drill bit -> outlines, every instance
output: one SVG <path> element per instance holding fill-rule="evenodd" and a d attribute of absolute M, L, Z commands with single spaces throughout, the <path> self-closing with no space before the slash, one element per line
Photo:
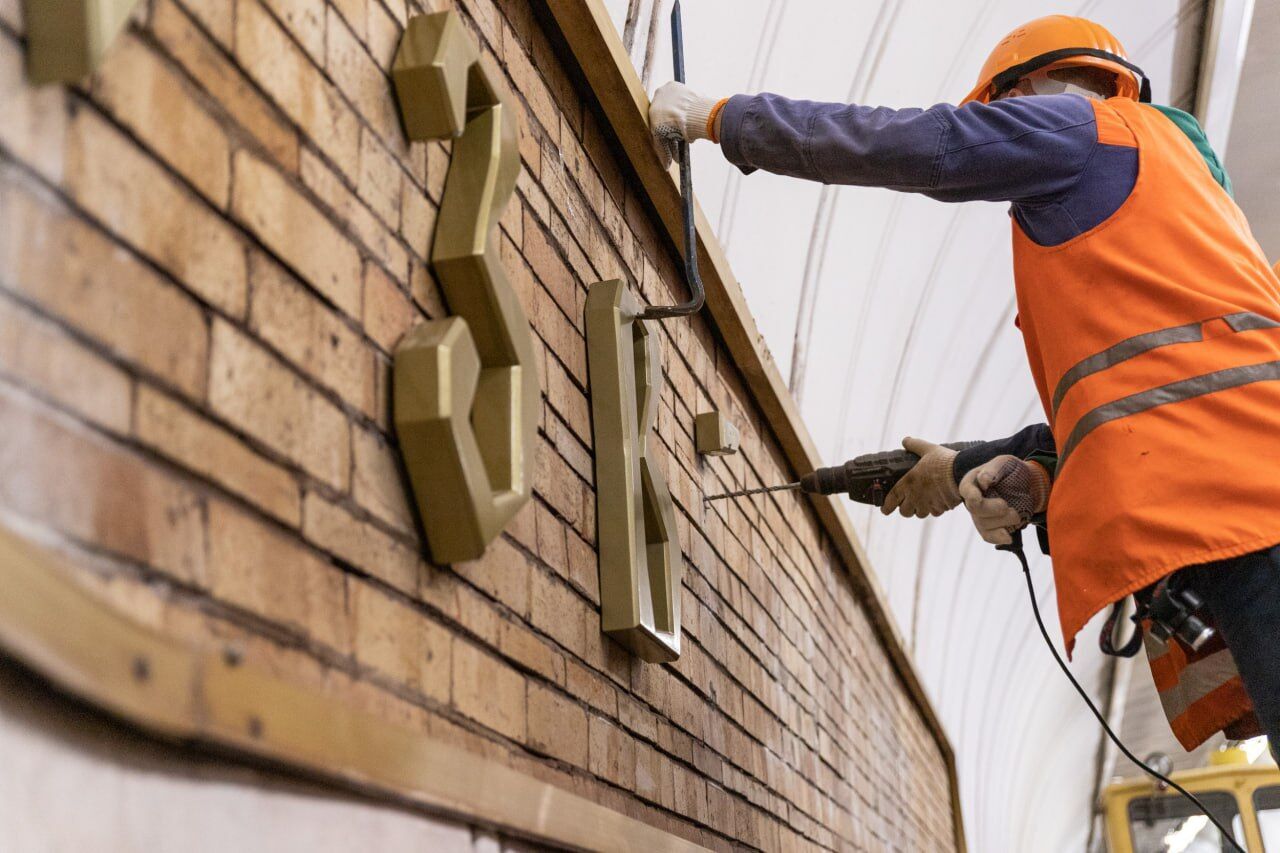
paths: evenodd
<path fill-rule="evenodd" d="M 764 493 L 799 489 L 802 483 L 798 482 L 766 487 L 750 489 L 708 496 L 704 496 L 704 502 L 708 502 L 721 499 L 732 498 Z"/>

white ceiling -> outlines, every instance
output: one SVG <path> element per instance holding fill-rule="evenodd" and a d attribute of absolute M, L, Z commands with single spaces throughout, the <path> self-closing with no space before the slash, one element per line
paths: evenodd
<path fill-rule="evenodd" d="M 805 421 L 828 462 L 894 446 L 906 434 L 942 441 L 1001 437 L 1042 418 L 1013 321 L 1008 214 L 997 204 L 946 205 L 920 197 L 862 188 L 829 188 L 761 173 L 743 177 L 708 143 L 694 146 L 694 176 L 700 203 L 712 220 L 763 334 L 785 376 L 790 373 L 797 336 L 808 354 L 797 393 Z M 1084 850 L 1098 768 L 1099 729 L 1044 648 L 1032 619 L 1017 563 L 980 542 L 962 511 L 931 521 L 884 518 L 869 508 L 850 503 L 849 510 L 957 753 L 969 848 L 976 851 Z M 1032 17 L 1058 12 L 1088 16 L 1111 28 L 1153 80 L 1156 102 L 1191 105 L 1204 16 L 1203 0 L 1077 0 L 1065 4 L 1033 0 L 971 0 L 942 3 L 917 0 L 684 0 L 688 83 L 711 97 L 768 90 L 793 97 L 907 107 L 957 100 L 969 90 L 988 51 L 1005 33 Z M 1082 634 L 1073 671 L 1098 698 L 1109 676 L 1090 627 Z M 662 10 L 649 89 L 671 79 L 666 0 L 657 0 Z M 1036 555 L 1033 570 L 1045 619 L 1057 626 L 1049 561 Z M 606 0 L 621 33 L 629 6 L 643 10 L 640 41 L 654 0 Z M 802 319 L 802 292 L 811 302 L 811 326 Z M 631 53 L 643 65 L 643 43 Z"/>

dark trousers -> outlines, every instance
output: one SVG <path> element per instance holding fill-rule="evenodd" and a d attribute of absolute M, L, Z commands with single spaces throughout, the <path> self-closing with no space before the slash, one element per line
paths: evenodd
<path fill-rule="evenodd" d="M 1189 567 L 1183 571 L 1183 577 L 1203 598 L 1234 658 L 1246 690 L 1252 701 L 1259 721 L 1267 733 L 1274 754 L 1280 755 L 1280 545 L 1272 548 L 1225 560 Z"/>

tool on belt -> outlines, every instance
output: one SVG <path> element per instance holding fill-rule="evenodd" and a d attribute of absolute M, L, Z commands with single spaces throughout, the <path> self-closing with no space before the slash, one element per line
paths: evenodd
<path fill-rule="evenodd" d="M 887 494 L 920 460 L 920 456 L 907 450 L 895 450 L 860 455 L 840 465 L 820 468 L 803 476 L 794 483 L 743 490 L 708 496 L 703 501 L 710 501 L 779 491 L 798 490 L 812 494 L 834 495 L 843 493 L 858 502 L 881 507 Z M 971 441 L 948 443 L 941 446 L 959 451 L 980 444 Z"/>
<path fill-rule="evenodd" d="M 1123 611 L 1124 600 L 1117 602 L 1102 627 L 1099 639 L 1100 648 L 1105 654 L 1121 657 L 1133 657 L 1142 648 L 1143 622 L 1147 619 L 1148 631 L 1159 641 L 1166 643 L 1175 638 L 1192 651 L 1199 651 L 1215 634 L 1215 629 L 1198 615 L 1204 602 L 1195 590 L 1181 585 L 1176 573 L 1134 593 L 1136 609 L 1130 618 L 1137 626 L 1129 641 L 1119 648 L 1114 645 L 1115 628 Z"/>

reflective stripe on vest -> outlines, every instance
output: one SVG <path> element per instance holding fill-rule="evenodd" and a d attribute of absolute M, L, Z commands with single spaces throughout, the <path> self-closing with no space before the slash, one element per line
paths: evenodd
<path fill-rule="evenodd" d="M 1194 704 L 1240 676 L 1229 649 L 1223 648 L 1200 659 L 1188 662 L 1176 674 L 1176 680 L 1173 684 L 1158 692 L 1165 715 L 1171 722 L 1188 712 Z M 1169 652 L 1166 645 L 1148 633 L 1144 638 L 1144 644 L 1153 673 L 1160 659 Z"/>
<path fill-rule="evenodd" d="M 1280 360 L 1220 370 L 1141 391 L 1091 409 L 1078 419 L 1060 450 L 1058 467 L 1060 471 L 1077 445 L 1092 431 L 1109 422 L 1161 406 L 1256 382 L 1280 379 Z M 1134 336 L 1076 363 L 1062 375 L 1055 389 L 1051 406 L 1055 416 L 1068 391 L 1083 379 L 1154 349 L 1175 344 L 1203 342 L 1203 324 L 1220 318 L 1235 333 L 1280 327 L 1280 322 L 1252 312 L 1240 312 L 1208 320 L 1171 327 Z"/>

